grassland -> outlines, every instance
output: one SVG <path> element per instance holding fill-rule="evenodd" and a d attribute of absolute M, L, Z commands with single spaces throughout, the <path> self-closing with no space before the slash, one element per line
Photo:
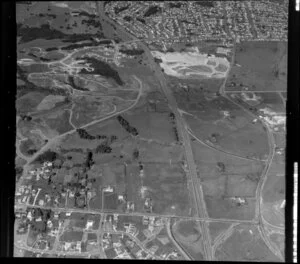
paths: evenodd
<path fill-rule="evenodd" d="M 187 215 L 189 212 L 189 197 L 185 173 L 179 164 L 175 164 L 171 165 L 167 164 L 157 163 L 148 163 L 144 165 L 145 177 L 142 184 L 148 188 L 149 197 L 151 197 L 153 201 L 153 212 L 158 213 L 164 214 Z"/>
<path fill-rule="evenodd" d="M 131 115 L 126 115 L 126 119 L 129 121 L 132 126 L 136 127 L 139 132 L 139 136 L 148 140 L 156 140 L 160 142 L 167 143 L 169 144 L 175 141 L 173 129 L 173 125 L 171 124 L 171 120 L 168 113 L 145 112 L 141 111 Z"/>
<path fill-rule="evenodd" d="M 231 90 L 235 91 L 248 89 L 254 91 L 286 91 L 287 83 L 287 44 L 282 42 L 243 42 L 237 45 L 235 60 L 236 65 L 234 65 L 229 75 L 228 81 L 226 86 L 226 90 Z"/>
<path fill-rule="evenodd" d="M 259 111 L 262 109 L 269 109 L 273 112 L 279 113 L 285 113 L 286 109 L 281 97 L 280 97 L 279 93 L 269 93 L 271 92 L 266 93 L 262 92 L 256 93 L 248 92 L 236 93 L 232 93 L 228 92 L 227 94 L 234 100 L 253 113 L 258 115 Z"/>
<path fill-rule="evenodd" d="M 272 253 L 268 247 L 264 242 L 258 232 L 257 227 L 250 225 L 239 225 L 235 230 L 231 236 L 216 249 L 215 256 L 216 260 L 223 261 L 258 261 L 277 262 L 281 260 Z"/>
<path fill-rule="evenodd" d="M 211 222 L 208 224 L 209 230 L 209 231 L 212 243 L 213 244 L 218 236 L 222 233 L 226 231 L 231 225 L 231 223 L 219 222 Z"/>
<path fill-rule="evenodd" d="M 193 259 L 194 260 L 203 260 L 204 258 L 204 252 L 201 227 L 200 228 L 199 222 L 193 221 L 188 221 L 182 220 L 184 221 L 179 221 L 175 223 L 172 227 L 172 229 L 174 236 L 176 240 Z"/>

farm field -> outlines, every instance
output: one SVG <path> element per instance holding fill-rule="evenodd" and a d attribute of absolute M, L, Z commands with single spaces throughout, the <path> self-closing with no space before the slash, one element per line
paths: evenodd
<path fill-rule="evenodd" d="M 255 91 L 286 91 L 287 87 L 287 44 L 284 42 L 270 42 L 265 41 L 261 42 L 242 42 L 237 45 L 235 60 L 235 64 L 230 72 L 226 88 L 227 91 L 244 91 L 248 90 Z"/>

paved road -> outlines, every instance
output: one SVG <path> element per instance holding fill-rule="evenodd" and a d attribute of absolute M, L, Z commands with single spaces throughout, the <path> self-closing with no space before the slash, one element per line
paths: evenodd
<path fill-rule="evenodd" d="M 271 165 L 275 152 L 275 142 L 273 134 L 270 128 L 266 122 L 262 119 L 262 124 L 266 129 L 268 138 L 269 152 L 268 157 L 266 161 L 266 165 L 258 183 L 256 191 L 256 198 L 255 217 L 254 221 L 258 221 L 259 223 L 258 228 L 261 236 L 264 241 L 271 251 L 283 261 L 283 258 L 280 251 L 275 248 L 272 244 L 264 228 L 263 219 L 261 211 L 261 195 L 264 183 L 265 183 L 269 169 Z M 254 118 L 258 118 L 257 116 L 243 106 L 238 103 L 230 98 L 225 90 L 225 86 L 229 75 L 228 73 L 226 77 L 220 88 L 219 94 L 231 102 L 236 105 L 247 113 Z M 233 54 L 232 58 L 228 72 L 229 73 L 231 69 L 235 62 L 236 46 L 236 41 L 234 41 Z"/>
<path fill-rule="evenodd" d="M 23 172 L 22 176 L 19 180 L 16 185 L 16 190 L 23 183 L 24 177 L 28 172 L 30 163 L 34 161 L 38 156 L 47 150 L 61 139 L 65 136 L 73 133 L 76 132 L 76 128 L 67 132 L 54 137 L 49 140 L 43 147 L 27 160 L 26 164 L 23 167 Z M 138 103 L 140 98 L 142 94 L 142 82 L 136 77 L 135 77 L 138 82 L 139 82 L 140 86 L 139 93 L 135 101 L 128 107 L 120 111 L 116 112 L 115 111 L 112 113 L 102 118 L 93 121 L 78 128 L 85 128 L 103 121 L 127 111 L 133 108 Z"/>
<path fill-rule="evenodd" d="M 195 208 L 197 216 L 203 218 L 207 218 L 206 206 L 203 197 L 202 186 L 198 184 L 197 177 L 197 172 L 196 167 L 193 156 L 189 135 L 185 127 L 185 123 L 180 113 L 179 114 L 177 103 L 174 97 L 167 84 L 167 82 L 163 73 L 159 66 L 155 63 L 154 59 L 148 47 L 142 41 L 139 44 L 142 49 L 143 49 L 148 60 L 149 66 L 153 70 L 155 75 L 160 83 L 161 88 L 167 99 L 170 107 L 175 116 L 178 132 L 182 140 L 184 146 L 187 165 L 189 169 L 188 175 L 189 179 L 188 184 L 193 196 L 193 204 Z M 114 25 L 116 27 L 116 31 L 118 31 L 122 34 L 128 36 L 132 40 L 139 40 L 121 27 L 114 21 L 106 16 L 104 12 L 103 6 L 103 2 L 96 2 L 99 16 L 103 19 Z M 211 247 L 209 243 L 210 239 L 208 230 L 206 226 L 202 223 L 202 230 L 203 234 L 206 259 L 211 260 Z"/>
<path fill-rule="evenodd" d="M 183 257 L 187 260 L 192 260 L 179 244 L 177 242 L 173 236 L 173 234 L 171 230 L 171 219 L 168 219 L 166 226 L 167 232 L 169 236 L 169 237 L 174 245 L 175 245 Z"/>
<path fill-rule="evenodd" d="M 33 208 L 50 209 L 54 211 L 63 212 L 73 212 L 85 214 L 101 214 L 99 215 L 106 214 L 114 214 L 130 216 L 135 216 L 139 217 L 148 216 L 160 217 L 169 218 L 178 218 L 188 220 L 200 221 L 211 222 L 237 223 L 240 224 L 240 223 L 251 224 L 256 224 L 260 223 L 258 221 L 250 220 L 224 219 L 226 218 L 207 218 L 191 217 L 187 216 L 169 215 L 156 214 L 152 213 L 141 213 L 137 212 L 129 213 L 123 213 L 114 211 L 106 210 L 94 210 L 90 209 L 86 210 L 82 209 L 61 207 L 49 207 L 37 205 L 21 204 L 16 204 L 15 206 L 16 210 L 17 208 L 25 210 L 28 207 Z"/>

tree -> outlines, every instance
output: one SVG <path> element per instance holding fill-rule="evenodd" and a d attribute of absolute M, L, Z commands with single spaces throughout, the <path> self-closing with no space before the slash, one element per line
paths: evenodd
<path fill-rule="evenodd" d="M 138 159 L 139 157 L 139 150 L 137 149 L 136 148 L 133 152 L 133 159 Z"/>

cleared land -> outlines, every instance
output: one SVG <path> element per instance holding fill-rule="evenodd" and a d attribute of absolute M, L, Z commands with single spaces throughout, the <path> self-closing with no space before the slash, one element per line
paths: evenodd
<path fill-rule="evenodd" d="M 152 51 L 153 56 L 161 60 L 160 66 L 164 69 L 164 72 L 168 75 L 174 76 L 180 78 L 210 77 L 219 78 L 224 78 L 227 71 L 229 67 L 229 63 L 227 59 L 213 56 L 208 57 L 207 54 L 203 54 L 196 52 L 172 52 L 162 53 L 158 51 Z"/>

